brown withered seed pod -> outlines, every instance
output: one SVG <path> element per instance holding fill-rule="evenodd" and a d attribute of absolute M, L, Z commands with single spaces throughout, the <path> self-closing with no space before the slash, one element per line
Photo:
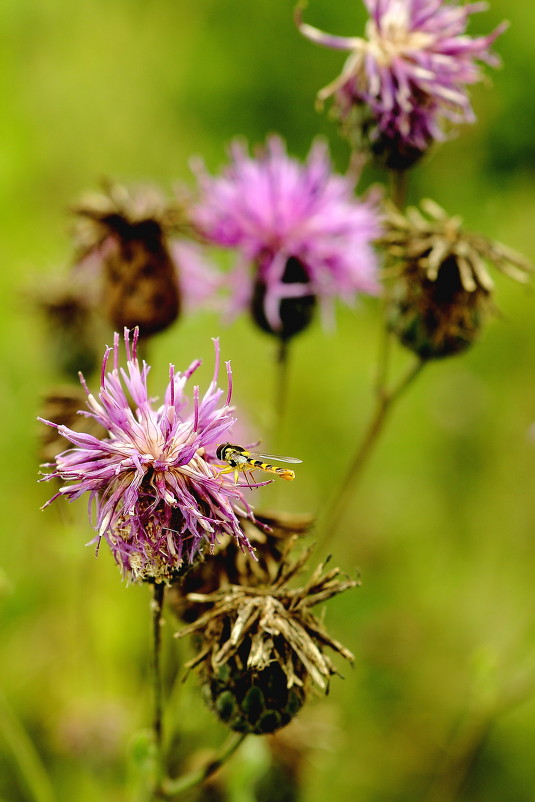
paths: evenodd
<path fill-rule="evenodd" d="M 115 230 L 109 238 L 104 264 L 105 268 L 103 291 L 103 299 L 106 315 L 114 329 L 139 327 L 141 336 L 149 336 L 165 329 L 175 321 L 180 311 L 180 295 L 175 268 L 165 243 L 161 226 L 154 220 L 147 220 L 129 225 L 122 220 L 120 225 L 121 233 Z"/>
<path fill-rule="evenodd" d="M 384 230 L 380 243 L 386 251 L 388 268 L 387 273 L 393 281 L 389 298 L 388 325 L 403 345 L 419 356 L 421 360 L 438 359 L 464 352 L 476 339 L 487 314 L 492 307 L 493 281 L 486 266 L 491 264 L 507 276 L 524 283 L 528 280 L 532 267 L 526 258 L 503 245 L 480 235 L 464 230 L 461 217 L 451 217 L 432 200 L 423 200 L 419 208 L 409 208 L 404 214 L 391 204 L 386 204 L 383 222 Z"/>
<path fill-rule="evenodd" d="M 262 586 L 230 585 L 208 594 L 189 593 L 189 601 L 199 604 L 204 612 L 196 621 L 178 632 L 177 637 L 192 635 L 197 655 L 187 664 L 187 668 L 198 668 L 205 699 L 223 723 L 233 731 L 262 735 L 276 731 L 290 722 L 302 706 L 313 686 L 327 693 L 330 679 L 338 671 L 325 650 L 326 646 L 352 663 L 353 654 L 330 636 L 322 621 L 310 609 L 359 583 L 340 574 L 338 569 L 327 570 L 327 562 L 320 564 L 302 587 L 292 587 L 292 581 L 306 563 L 311 551 L 306 549 L 295 560 L 281 559 L 276 577 Z"/>
<path fill-rule="evenodd" d="M 102 309 L 111 326 L 116 330 L 138 326 L 142 337 L 147 337 L 165 329 L 176 320 L 181 310 L 181 295 L 176 268 L 171 257 L 167 242 L 168 233 L 180 226 L 177 214 L 167 206 L 159 194 L 146 190 L 131 195 L 124 187 L 109 184 L 103 193 L 90 196 L 73 210 L 79 216 L 75 234 L 79 244 L 80 257 L 97 256 L 103 266 Z"/>

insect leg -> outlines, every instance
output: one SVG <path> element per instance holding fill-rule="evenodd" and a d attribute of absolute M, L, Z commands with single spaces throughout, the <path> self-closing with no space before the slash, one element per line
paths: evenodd
<path fill-rule="evenodd" d="M 235 469 L 231 466 L 227 466 L 219 469 L 217 475 L 218 477 L 232 472 Z"/>

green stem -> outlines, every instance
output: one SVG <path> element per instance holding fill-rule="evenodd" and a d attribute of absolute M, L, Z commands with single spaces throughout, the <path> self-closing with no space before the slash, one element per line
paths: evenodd
<path fill-rule="evenodd" d="M 204 766 L 191 772 L 191 773 L 176 779 L 166 779 L 162 784 L 162 789 L 166 798 L 171 798 L 177 796 L 201 783 L 207 779 L 219 769 L 232 755 L 238 748 L 247 736 L 247 734 L 237 734 L 228 739 L 219 752 L 211 761 Z"/>
<path fill-rule="evenodd" d="M 160 789 L 163 773 L 163 757 L 162 753 L 163 727 L 162 687 L 161 672 L 161 635 L 162 615 L 165 587 L 163 583 L 155 582 L 153 587 L 152 614 L 153 653 L 152 666 L 153 696 L 153 733 L 156 750 L 156 788 Z"/>
<path fill-rule="evenodd" d="M 335 497 L 327 514 L 323 539 L 331 536 L 337 529 L 354 492 L 357 483 L 381 433 L 389 413 L 394 404 L 423 368 L 425 361 L 419 360 L 410 368 L 408 372 L 392 390 L 388 392 L 387 383 L 392 338 L 387 318 L 390 301 L 390 287 L 386 284 L 382 301 L 382 328 L 375 385 L 376 395 L 376 405 L 371 419 L 347 473 Z M 408 185 L 408 171 L 400 170 L 389 170 L 391 200 L 401 209 L 405 204 Z"/>
<path fill-rule="evenodd" d="M 384 294 L 382 300 L 382 312 L 381 319 L 383 323 L 380 337 L 378 359 L 377 372 L 375 384 L 375 393 L 377 398 L 381 398 L 386 393 L 386 386 L 390 361 L 392 338 L 392 334 L 387 321 L 387 317 L 390 300 L 389 288 L 385 287 Z"/>
<path fill-rule="evenodd" d="M 10 749 L 19 769 L 21 775 L 31 797 L 34 802 L 54 802 L 55 794 L 49 777 L 39 755 L 27 733 L 4 698 L 0 693 L 0 733 Z"/>
<path fill-rule="evenodd" d="M 375 408 L 367 428 L 354 456 L 347 473 L 329 510 L 326 517 L 324 538 L 331 537 L 336 532 L 342 520 L 348 505 L 353 497 L 359 479 L 367 462 L 370 457 L 382 431 L 390 411 L 399 398 L 419 374 L 427 362 L 419 359 L 393 389 L 389 391 L 382 385 L 378 387 Z"/>
<path fill-rule="evenodd" d="M 288 340 L 280 339 L 276 362 L 276 371 L 275 394 L 274 404 L 275 416 L 273 442 L 278 444 L 282 436 L 282 429 L 284 424 L 288 398 L 289 353 L 289 347 Z"/>
<path fill-rule="evenodd" d="M 392 202 L 401 210 L 405 206 L 408 187 L 408 170 L 398 170 L 392 169 L 389 174 L 390 194 Z"/>

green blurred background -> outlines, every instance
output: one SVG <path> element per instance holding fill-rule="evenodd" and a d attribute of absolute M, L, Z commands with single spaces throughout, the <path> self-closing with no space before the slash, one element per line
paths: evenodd
<path fill-rule="evenodd" d="M 257 143 L 273 130 L 286 137 L 291 153 L 304 157 L 317 131 L 329 138 L 337 167 L 345 169 L 348 153 L 333 124 L 314 110 L 314 93 L 338 73 L 344 56 L 315 47 L 297 34 L 292 22 L 292 2 L 236 0 L 4 0 L 0 6 L 1 190 L 1 413 L 3 440 L 1 604 L 0 800 L 137 800 L 139 783 L 132 757 L 132 735 L 150 722 L 149 651 L 149 588 L 125 585 L 105 548 L 95 560 L 83 504 L 39 510 L 52 488 L 37 484 L 37 416 L 42 395 L 59 379 L 27 292 L 64 270 L 71 257 L 66 208 L 104 175 L 128 183 L 152 181 L 169 191 L 176 182 L 191 180 L 189 157 L 200 153 L 214 170 L 224 159 L 228 140 L 238 133 Z M 302 764 L 303 801 L 424 802 L 532 802 L 535 798 L 534 606 L 535 540 L 535 444 L 528 433 L 535 416 L 533 292 L 497 276 L 498 314 L 470 353 L 429 367 L 399 405 L 371 462 L 343 531 L 330 545 L 336 563 L 351 574 L 361 573 L 363 587 L 331 602 L 325 616 L 332 633 L 356 653 L 355 667 L 333 682 L 329 698 L 310 703 L 290 739 L 308 745 Z M 473 18 L 470 32 L 487 32 L 506 17 L 512 26 L 496 45 L 505 65 L 471 93 L 479 122 L 437 151 L 411 175 L 410 199 L 431 196 L 468 225 L 533 257 L 535 140 L 533 13 L 532 0 L 492 0 L 490 11 Z M 264 499 L 289 511 L 320 511 L 337 488 L 369 414 L 379 326 L 378 302 L 368 300 L 355 312 L 339 308 L 337 331 L 327 336 L 317 323 L 297 340 L 292 351 L 288 419 L 280 450 L 304 458 L 297 480 Z M 236 403 L 259 433 L 270 431 L 274 344 L 243 319 L 224 330 L 214 313 L 188 318 L 153 342 L 153 392 L 163 387 L 169 360 L 182 368 L 197 356 L 212 361 L 211 336 L 221 334 L 224 357 L 233 359 Z M 192 679 L 174 690 L 167 721 L 179 721 L 182 750 L 196 752 L 221 743 L 226 734 L 204 707 Z M 252 802 L 254 780 L 266 768 L 266 750 L 253 738 L 233 760 L 228 772 L 228 802 Z M 314 0 L 305 14 L 308 22 L 335 33 L 358 33 L 365 18 L 359 2 Z M 167 674 L 188 655 L 184 645 L 170 641 L 174 626 L 170 618 L 165 629 Z M 30 742 L 50 778 L 42 779 Z M 408 356 L 396 352 L 396 369 L 402 370 Z M 270 791 L 264 800 L 287 799 Z"/>

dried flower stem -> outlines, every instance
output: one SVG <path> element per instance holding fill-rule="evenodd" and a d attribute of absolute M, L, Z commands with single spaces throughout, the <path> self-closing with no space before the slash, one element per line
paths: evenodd
<path fill-rule="evenodd" d="M 331 538 L 338 528 L 355 491 L 357 483 L 382 431 L 388 415 L 394 404 L 420 373 L 427 361 L 418 359 L 398 383 L 391 390 L 387 390 L 382 380 L 377 389 L 376 403 L 375 408 L 363 438 L 356 452 L 345 477 L 335 498 L 330 507 L 325 519 L 325 528 L 323 539 Z"/>
<path fill-rule="evenodd" d="M 153 652 L 152 669 L 153 693 L 153 733 L 156 750 L 156 784 L 159 789 L 162 780 L 163 770 L 162 742 L 163 738 L 163 715 L 161 669 L 160 661 L 161 651 L 161 636 L 162 614 L 165 589 L 165 584 L 155 582 L 154 587 L 152 605 L 152 615 Z"/>
<path fill-rule="evenodd" d="M 167 779 L 162 782 L 162 790 L 165 798 L 169 799 L 177 796 L 203 782 L 215 773 L 232 755 L 246 738 L 248 734 L 240 734 L 242 733 L 230 737 L 213 759 L 204 766 L 182 777 L 175 779 Z"/>
<path fill-rule="evenodd" d="M 357 482 L 372 452 L 393 405 L 421 371 L 426 361 L 419 359 L 410 367 L 407 373 L 392 390 L 387 390 L 387 383 L 390 358 L 392 334 L 387 323 L 386 316 L 390 298 L 390 286 L 386 284 L 382 300 L 382 328 L 380 338 L 377 375 L 375 384 L 376 394 L 376 403 L 374 411 L 364 435 L 351 463 L 345 478 L 338 491 L 325 518 L 326 523 L 322 539 L 331 538 L 339 526 L 356 487 Z M 397 207 L 402 208 L 405 204 L 408 186 L 408 171 L 391 169 L 389 173 L 390 195 Z"/>
<path fill-rule="evenodd" d="M 389 288 L 385 287 L 385 292 L 382 299 L 381 318 L 382 329 L 380 334 L 378 359 L 377 366 L 377 372 L 375 382 L 375 392 L 377 397 L 382 397 L 385 393 L 390 359 L 392 340 L 392 333 L 387 323 L 387 311 L 389 303 Z"/>
<path fill-rule="evenodd" d="M 433 778 L 431 786 L 425 798 L 425 802 L 452 802 L 459 798 L 459 794 L 474 766 L 475 761 L 495 723 L 494 715 L 481 713 L 478 718 L 474 718 L 457 739 L 455 743 L 450 744 L 442 764 L 437 771 L 437 776 Z"/>

